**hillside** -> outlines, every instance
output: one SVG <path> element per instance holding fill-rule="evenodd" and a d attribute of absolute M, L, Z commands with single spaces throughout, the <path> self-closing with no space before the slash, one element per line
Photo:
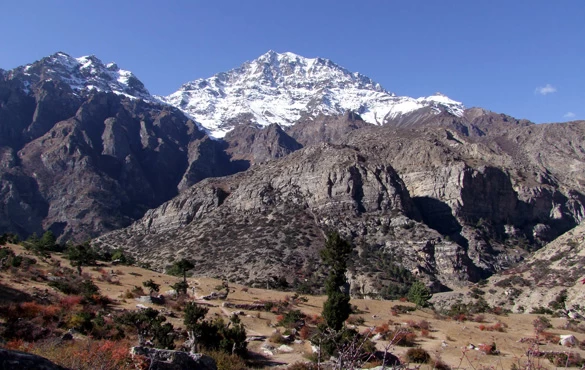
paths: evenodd
<path fill-rule="evenodd" d="M 526 351 L 535 345 L 519 342 L 521 338 L 533 338 L 536 315 L 522 314 L 467 313 L 461 317 L 462 311 L 452 311 L 446 316 L 435 314 L 428 309 L 400 313 L 402 308 L 412 306 L 401 302 L 352 299 L 351 303 L 358 308 L 352 319 L 360 332 L 372 327 L 377 328 L 372 337 L 378 349 L 383 351 L 388 343 L 383 334 L 392 329 L 400 329 L 412 332 L 415 343 L 429 352 L 434 360 L 440 359 L 453 368 L 489 366 L 507 369 L 513 364 L 522 365 L 529 361 L 537 361 L 547 368 L 553 368 L 549 361 L 526 357 Z M 324 298 L 317 296 L 305 296 L 301 299 L 289 292 L 281 292 L 230 284 L 230 292 L 226 300 L 201 300 L 200 298 L 214 291 L 221 281 L 207 278 L 189 278 L 189 301 L 193 300 L 209 308 L 208 317 L 222 317 L 227 320 L 235 309 L 251 339 L 248 345 L 250 365 L 263 367 L 305 362 L 312 351 L 308 341 L 297 334 L 294 341 L 285 346 L 275 342 L 275 331 L 285 332 L 286 327 L 275 326 L 281 316 L 290 310 L 299 310 L 307 316 L 307 327 L 313 327 L 312 319 L 320 314 Z M 136 310 L 137 306 L 154 308 L 163 311 L 168 322 L 176 328 L 182 327 L 181 301 L 174 299 L 166 290 L 179 278 L 135 267 L 100 262 L 98 266 L 83 268 L 84 277 L 94 280 L 101 293 L 111 301 L 105 309 L 113 318 L 126 310 Z M 59 253 L 46 260 L 31 255 L 19 245 L 8 245 L 16 254 L 36 258 L 37 264 L 2 269 L 0 273 L 0 304 L 20 305 L 32 310 L 33 304 L 23 305 L 25 301 L 35 300 L 37 307 L 46 307 L 43 312 L 48 316 L 48 307 L 55 311 L 62 302 L 80 302 L 71 298 L 65 299 L 61 293 L 47 286 L 56 269 L 63 269 L 70 265 Z M 46 327 L 51 328 L 50 333 L 38 334 L 39 338 L 31 341 L 22 336 L 25 342 L 11 340 L 1 345 L 11 348 L 26 349 L 58 361 L 69 361 L 51 350 L 52 338 L 79 324 L 71 321 L 53 329 L 53 321 L 47 321 Z M 537 347 L 541 351 L 566 352 L 566 348 L 547 342 L 559 335 L 574 334 L 581 342 L 583 329 L 574 323 L 571 330 L 563 329 L 567 319 L 550 318 L 553 327 L 547 330 L 548 334 L 541 338 Z M 149 278 L 160 285 L 167 301 L 163 306 L 136 300 L 129 294 Z M 60 350 L 77 359 L 80 353 L 75 351 L 84 346 L 89 337 L 80 329 L 73 332 L 73 339 Z M 274 311 L 255 311 L 224 307 L 230 304 L 257 304 L 261 302 L 274 302 Z M 136 343 L 136 338 L 129 329 L 124 339 L 112 339 L 117 350 L 123 351 Z M 471 343 L 483 349 L 482 344 L 492 345 L 492 341 L 500 352 L 497 356 L 465 348 Z M 90 311 L 92 306 L 81 303 L 71 303 L 69 316 Z M 392 345 L 389 351 L 403 360 L 409 347 Z M 5 330 L 8 324 L 4 315 L 12 311 L 1 310 L 0 330 Z M 583 350 L 575 348 L 568 350 L 574 354 L 585 355 Z M 422 369 L 431 369 L 429 365 L 423 365 Z M 415 329 L 421 325 L 426 329 Z"/>

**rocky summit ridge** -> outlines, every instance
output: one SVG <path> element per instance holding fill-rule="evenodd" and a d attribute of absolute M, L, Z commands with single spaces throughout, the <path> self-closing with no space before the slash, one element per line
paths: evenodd
<path fill-rule="evenodd" d="M 254 60 L 247 62 L 237 68 L 206 79 L 198 79 L 185 84 L 176 92 L 160 99 L 183 111 L 211 131 L 214 136 L 221 137 L 237 125 L 243 123 L 251 123 L 266 126 L 274 123 L 283 126 L 291 126 L 304 117 L 313 117 L 319 114 L 338 115 L 350 111 L 356 112 L 368 123 L 380 125 L 422 109 L 429 108 L 431 115 L 446 112 L 456 117 L 463 116 L 464 105 L 441 94 L 416 99 L 391 93 L 369 78 L 359 73 L 353 73 L 327 59 L 321 58 L 306 58 L 289 52 L 283 53 L 270 51 Z"/>
<path fill-rule="evenodd" d="M 105 64 L 99 59 L 93 55 L 74 58 L 63 52 L 58 52 L 34 63 L 16 68 L 8 72 L 6 80 L 16 80 L 20 82 L 24 90 L 31 93 L 31 87 L 41 81 L 57 80 L 65 84 L 72 90 L 78 94 L 85 94 L 91 91 L 110 92 L 132 98 L 139 98 L 151 101 L 153 98 L 140 80 L 130 71 L 121 69 L 114 63 Z"/>

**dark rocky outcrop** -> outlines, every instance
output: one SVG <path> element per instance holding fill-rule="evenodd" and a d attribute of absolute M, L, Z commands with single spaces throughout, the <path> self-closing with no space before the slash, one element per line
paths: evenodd
<path fill-rule="evenodd" d="M 66 370 L 68 369 L 55 364 L 43 357 L 28 353 L 0 348 L 0 370 L 34 369 L 41 370 Z"/>
<path fill-rule="evenodd" d="M 206 355 L 196 353 L 194 354 L 181 351 L 167 350 L 145 347 L 132 347 L 131 352 L 132 356 L 139 356 L 147 358 L 150 360 L 150 364 L 149 369 L 154 370 L 185 370 L 189 369 L 200 370 L 218 370 L 214 359 Z"/>
<path fill-rule="evenodd" d="M 287 134 L 279 125 L 275 124 L 270 125 L 264 128 L 251 125 L 242 124 L 237 126 L 224 137 L 228 145 L 228 152 L 234 160 L 242 160 L 247 161 L 251 164 L 261 163 L 270 160 L 283 157 L 301 148 L 301 144 Z"/>
<path fill-rule="evenodd" d="M 67 74 L 54 74 L 55 59 L 63 56 L 58 55 L 52 59 L 43 60 L 25 69 L 13 70 L 0 81 L 0 232 L 15 232 L 24 237 L 50 229 L 63 240 L 83 240 L 127 225 L 144 214 L 146 210 L 155 207 L 177 195 L 180 190 L 210 176 L 222 176 L 242 170 L 247 167 L 231 161 L 223 142 L 209 139 L 199 127 L 176 109 L 165 105 L 112 93 L 71 90 Z"/>
<path fill-rule="evenodd" d="M 420 222 L 421 217 L 403 182 L 386 160 L 376 155 L 347 146 L 322 144 L 302 149 L 278 161 L 272 161 L 252 168 L 244 173 L 223 178 L 204 180 L 158 208 L 147 212 L 144 218 L 128 228 L 98 237 L 93 244 L 102 248 L 123 248 L 159 268 L 165 267 L 165 262 L 186 256 L 195 260 L 199 274 L 216 276 L 249 283 L 262 282 L 263 286 L 274 277 L 284 277 L 289 280 L 301 279 L 308 274 L 318 274 L 318 252 L 324 243 L 324 231 L 338 230 L 357 244 L 373 245 L 383 253 L 392 254 L 411 270 L 425 280 L 436 281 L 437 286 L 457 285 L 469 279 L 476 280 L 482 276 L 481 268 L 474 265 L 463 248 L 455 243 L 442 240 L 441 235 Z M 358 266 L 355 270 L 356 276 L 369 271 Z"/>

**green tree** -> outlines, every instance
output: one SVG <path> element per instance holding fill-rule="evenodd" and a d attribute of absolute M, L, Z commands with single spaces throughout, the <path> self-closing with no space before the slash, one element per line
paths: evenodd
<path fill-rule="evenodd" d="M 70 261 L 71 265 L 77 268 L 78 274 L 81 275 L 82 271 L 82 266 L 85 266 L 95 264 L 97 256 L 95 252 L 91 248 L 88 242 L 82 244 L 74 245 L 69 246 L 66 253 L 67 257 Z"/>
<path fill-rule="evenodd" d="M 150 279 L 148 280 L 143 282 L 143 286 L 149 289 L 149 294 L 151 295 L 155 292 L 159 292 L 160 286 L 160 285 L 155 283 L 154 280 Z"/>
<path fill-rule="evenodd" d="M 172 285 L 171 284 L 171 288 L 175 290 L 177 293 L 178 294 L 187 294 L 188 284 L 186 281 L 178 281 L 178 282 Z"/>
<path fill-rule="evenodd" d="M 110 258 L 111 261 L 117 261 L 122 264 L 125 265 L 134 265 L 136 262 L 135 258 L 129 255 L 126 255 L 122 249 L 117 249 L 115 250 L 114 250 Z"/>
<path fill-rule="evenodd" d="M 53 232 L 49 230 L 47 230 L 40 239 L 40 248 L 44 251 L 51 251 L 56 250 L 57 245 L 55 236 Z"/>
<path fill-rule="evenodd" d="M 321 257 L 323 261 L 329 268 L 329 274 L 325 285 L 328 298 L 324 304 L 322 313 L 328 327 L 338 332 L 343 326 L 344 321 L 348 318 L 351 311 L 350 298 L 346 288 L 347 282 L 345 275 L 347 268 L 347 261 L 352 250 L 351 246 L 346 240 L 342 239 L 338 233 L 334 232 L 329 234 L 324 248 L 321 252 Z"/>
<path fill-rule="evenodd" d="M 430 289 L 420 281 L 415 281 L 411 287 L 408 293 L 408 300 L 413 303 L 415 303 L 419 307 L 425 307 L 432 296 Z"/>
<path fill-rule="evenodd" d="M 130 311 L 126 312 L 117 318 L 116 321 L 121 324 L 133 327 L 137 330 L 139 338 L 139 344 L 144 345 L 147 337 L 151 339 L 155 347 L 159 348 L 172 349 L 175 347 L 174 342 L 175 336 L 173 333 L 173 326 L 169 323 L 165 323 L 166 319 L 165 317 L 159 314 L 159 311 L 152 308 L 149 308 L 138 311 Z"/>
<path fill-rule="evenodd" d="M 184 344 L 190 348 L 191 353 L 195 353 L 197 349 L 198 338 L 202 337 L 202 329 L 205 327 L 202 325 L 202 321 L 205 317 L 208 312 L 208 308 L 199 306 L 194 302 L 188 302 L 185 308 L 184 317 L 184 324 L 186 328 L 188 335 L 188 341 Z"/>
<path fill-rule="evenodd" d="M 188 302 L 185 308 L 184 317 L 184 324 L 188 333 L 188 339 L 185 345 L 190 348 L 191 352 L 198 350 L 198 345 L 211 350 L 219 350 L 224 352 L 241 356 L 245 354 L 247 350 L 246 333 L 245 329 L 238 316 L 233 316 L 227 325 L 220 317 L 213 321 L 203 320 L 208 312 L 208 308 L 202 307 L 193 302 Z"/>
<path fill-rule="evenodd" d="M 167 273 L 172 275 L 179 276 L 179 275 L 183 276 L 183 280 L 186 284 L 186 276 L 187 272 L 195 267 L 193 263 L 188 260 L 184 258 L 180 260 L 175 262 L 168 270 L 167 268 Z"/>

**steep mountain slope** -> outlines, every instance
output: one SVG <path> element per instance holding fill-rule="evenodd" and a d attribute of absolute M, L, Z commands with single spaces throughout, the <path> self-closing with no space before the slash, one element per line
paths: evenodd
<path fill-rule="evenodd" d="M 146 210 L 157 206 L 176 195 L 182 186 L 188 186 L 209 176 L 220 176 L 245 168 L 245 165 L 235 166 L 224 152 L 224 144 L 209 139 L 196 123 L 174 108 L 155 101 L 141 83 L 129 72 L 121 70 L 113 64 L 105 65 L 94 57 L 72 58 L 62 52 L 31 64 L 6 72 L 0 82 L 0 154 L 2 161 L 0 172 L 0 232 L 15 232 L 23 236 L 50 229 L 63 239 L 85 239 L 126 225 L 143 215 Z"/>
<path fill-rule="evenodd" d="M 493 276 L 481 286 L 481 297 L 490 305 L 509 309 L 515 312 L 536 312 L 543 313 L 548 310 L 562 316 L 573 318 L 578 318 L 572 310 L 580 314 L 584 313 L 583 301 L 585 297 L 585 244 L 585 224 L 580 224 L 548 244 L 521 263 L 515 267 Z M 436 295 L 433 299 L 437 307 L 449 308 L 454 303 L 469 303 L 477 299 L 464 290 L 456 290 L 452 292 Z"/>
<path fill-rule="evenodd" d="M 374 124 L 383 124 L 393 120 L 399 120 L 414 112 L 418 112 L 419 118 L 423 117 L 427 118 L 445 112 L 454 117 L 462 117 L 464 108 L 462 104 L 440 94 L 418 99 L 396 95 L 387 91 L 369 78 L 358 73 L 352 73 L 329 60 L 320 58 L 309 59 L 292 53 L 279 54 L 272 50 L 255 60 L 244 64 L 238 68 L 209 78 L 196 80 L 185 84 L 176 92 L 161 99 L 182 110 L 210 130 L 214 136 L 221 137 L 240 123 L 252 123 L 266 126 L 274 123 L 284 126 L 289 126 L 304 118 L 314 117 L 319 114 L 330 115 L 338 115 L 350 110 L 359 114 L 366 122 Z M 413 123 L 414 120 L 405 119 L 405 123 Z"/>
<path fill-rule="evenodd" d="M 203 181 L 156 209 L 147 212 L 144 218 L 127 228 L 104 235 L 93 241 L 99 248 L 123 248 L 154 267 L 162 268 L 178 257 L 193 258 L 197 266 L 197 274 L 222 277 L 241 282 L 265 284 L 275 278 L 284 278 L 290 283 L 318 275 L 319 253 L 324 241 L 324 232 L 337 229 L 363 248 L 394 258 L 439 289 L 445 286 L 456 286 L 469 279 L 476 280 L 487 274 L 471 262 L 463 246 L 442 239 L 440 234 L 419 222 L 420 214 L 401 180 L 386 160 L 373 153 L 346 146 L 320 144 L 297 151 L 282 159 L 256 166 L 246 172 L 228 177 Z M 354 281 L 372 270 L 355 261 Z M 363 281 L 363 286 L 354 287 L 362 294 L 379 293 L 372 284 Z"/>
<path fill-rule="evenodd" d="M 283 159 L 256 166 L 245 174 L 200 184 L 146 216 L 131 227 L 99 238 L 96 245 L 128 248 L 138 256 L 163 253 L 167 260 L 187 256 L 197 256 L 202 273 L 250 282 L 269 278 L 283 268 L 291 278 L 294 270 L 309 262 L 295 261 L 291 268 L 289 258 L 278 258 L 265 264 L 257 264 L 273 249 L 286 256 L 300 244 L 319 249 L 322 241 L 321 233 L 331 228 L 339 230 L 357 246 L 353 274 L 354 290 L 364 294 L 381 293 L 385 288 L 371 278 L 374 271 L 366 255 L 374 253 L 380 258 L 395 262 L 433 283 L 436 288 L 458 286 L 466 280 L 476 281 L 509 267 L 528 255 L 529 251 L 552 240 L 582 221 L 585 198 L 577 183 L 566 183 L 540 164 L 539 158 L 546 158 L 552 166 L 556 162 L 585 163 L 582 136 L 585 126 L 581 123 L 557 125 L 521 127 L 510 131 L 522 136 L 514 151 L 485 137 L 465 136 L 454 130 L 430 127 L 415 130 L 370 126 L 348 131 L 333 145 L 315 144 L 289 155 Z M 410 194 L 402 196 L 409 206 L 397 209 L 380 206 L 384 192 L 397 185 L 379 182 L 379 169 L 394 168 Z M 556 131 L 568 138 L 565 151 L 539 153 L 545 147 L 540 138 L 554 137 Z M 307 241 L 293 239 L 293 230 L 316 230 L 320 230 Z M 331 126 L 342 131 L 360 121 L 345 116 Z M 342 176 L 337 169 L 340 153 L 352 153 Z M 324 191 L 330 187 L 342 185 L 346 195 L 341 199 Z M 213 264 L 205 258 L 207 253 L 214 255 Z M 310 249 L 303 252 L 309 257 L 316 253 Z M 287 232 L 291 233 L 287 242 L 283 242 Z M 325 127 L 316 120 L 315 127 Z M 566 170 L 559 164 L 558 173 Z M 165 265 L 150 260 L 159 267 Z"/>

